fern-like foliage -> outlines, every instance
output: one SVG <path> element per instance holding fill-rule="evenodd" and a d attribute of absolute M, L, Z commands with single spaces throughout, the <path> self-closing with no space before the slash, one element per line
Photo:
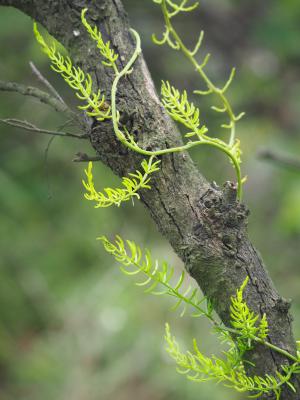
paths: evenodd
<path fill-rule="evenodd" d="M 213 317 L 211 303 L 205 310 L 202 306 L 204 299 L 199 298 L 197 289 L 183 289 L 185 275 L 183 271 L 174 285 L 171 281 L 175 271 L 165 263 L 159 264 L 157 260 L 153 260 L 151 253 L 147 250 L 143 253 L 140 247 L 130 240 L 125 241 L 117 235 L 115 242 L 110 241 L 104 236 L 99 238 L 102 242 L 106 251 L 112 255 L 121 264 L 120 268 L 123 273 L 129 276 L 137 276 L 144 275 L 145 279 L 136 283 L 139 286 L 146 287 L 146 292 L 156 295 L 168 295 L 176 298 L 176 304 L 172 309 L 176 309 L 183 304 L 182 316 L 188 307 L 192 307 L 194 316 L 204 315 L 210 319 L 215 329 L 220 335 L 221 341 L 226 343 L 228 349 L 223 352 L 223 359 L 214 355 L 210 357 L 206 356 L 200 351 L 196 339 L 193 340 L 193 351 L 182 352 L 175 338 L 171 334 L 169 325 L 167 323 L 165 337 L 167 345 L 167 351 L 176 362 L 178 373 L 186 375 L 191 381 L 202 382 L 212 380 L 233 388 L 240 392 L 250 392 L 250 397 L 259 397 L 264 394 L 273 392 L 279 400 L 283 385 L 288 385 L 291 390 L 296 391 L 290 380 L 293 375 L 300 373 L 300 359 L 289 355 L 294 364 L 281 366 L 281 371 L 277 371 L 275 376 L 247 376 L 244 366 L 244 353 L 251 348 L 251 340 L 268 345 L 265 339 L 268 333 L 268 324 L 265 313 L 259 322 L 259 316 L 249 309 L 243 298 L 243 293 L 248 281 L 248 277 L 231 299 L 231 323 L 234 329 L 229 329 L 216 323 Z M 271 345 L 274 351 L 285 352 L 280 349 Z M 235 336 L 235 342 L 231 336 L 232 332 Z"/>
<path fill-rule="evenodd" d="M 95 208 L 105 208 L 114 205 L 120 206 L 120 204 L 136 197 L 138 200 L 140 197 L 138 191 L 142 189 L 148 189 L 152 188 L 149 184 L 150 180 L 150 175 L 159 170 L 159 166 L 160 161 L 153 161 L 153 157 L 150 157 L 149 161 L 143 160 L 141 164 L 142 172 L 138 170 L 134 173 L 129 173 L 129 177 L 123 177 L 122 182 L 123 188 L 105 188 L 103 192 L 99 192 L 95 189 L 92 168 L 93 164 L 90 161 L 88 167 L 85 172 L 88 181 L 81 181 L 87 191 L 84 196 L 87 200 L 95 202 Z"/>
<path fill-rule="evenodd" d="M 76 95 L 80 100 L 85 102 L 85 105 L 79 106 L 79 108 L 86 111 L 87 115 L 94 117 L 100 121 L 111 118 L 111 108 L 105 100 L 105 96 L 100 91 L 94 92 L 92 87 L 93 83 L 90 74 L 86 73 L 79 67 L 75 67 L 69 57 L 65 57 L 56 49 L 55 42 L 50 46 L 48 46 L 43 37 L 38 30 L 36 22 L 34 24 L 34 33 L 38 42 L 51 61 L 51 68 L 62 76 L 65 81 L 72 89 L 76 91 Z"/>
<path fill-rule="evenodd" d="M 288 385 L 291 390 L 295 392 L 295 388 L 291 382 L 292 375 L 300 373 L 300 358 L 289 355 L 294 364 L 281 366 L 281 371 L 277 371 L 275 376 L 266 375 L 264 376 L 247 376 L 243 363 L 245 358 L 245 352 L 251 348 L 251 342 L 254 341 L 267 345 L 271 345 L 265 341 L 268 333 L 268 325 L 265 313 L 258 324 L 259 316 L 250 310 L 243 298 L 243 293 L 248 281 L 248 277 L 231 299 L 231 323 L 234 329 L 227 332 L 222 326 L 215 330 L 220 333 L 222 342 L 225 342 L 229 349 L 223 353 L 224 357 L 221 359 L 214 355 L 210 357 L 206 356 L 200 351 L 196 339 L 193 340 L 193 351 L 182 352 L 174 336 L 171 335 L 169 324 L 166 324 L 166 331 L 165 338 L 167 345 L 167 351 L 176 362 L 178 372 L 187 375 L 188 379 L 199 382 L 211 380 L 218 382 L 223 382 L 225 385 L 233 388 L 240 392 L 250 392 L 250 397 L 259 397 L 264 394 L 273 392 L 278 400 L 280 399 L 283 385 Z M 236 337 L 235 342 L 230 335 L 231 331 Z M 275 347 L 274 351 L 284 351 Z"/>
<path fill-rule="evenodd" d="M 282 366 L 282 372 L 277 372 L 276 377 L 268 375 L 262 376 L 247 376 L 238 351 L 234 343 L 230 338 L 228 342 L 229 350 L 224 352 L 225 357 L 222 359 L 215 356 L 207 357 L 200 351 L 196 339 L 193 340 L 193 352 L 182 352 L 174 336 L 171 334 L 169 325 L 166 324 L 165 338 L 167 345 L 167 351 L 177 364 L 177 371 L 181 374 L 186 375 L 188 379 L 198 382 L 213 381 L 220 383 L 221 382 L 228 387 L 231 387 L 240 392 L 250 392 L 249 397 L 256 398 L 272 392 L 276 395 L 276 400 L 279 400 L 283 385 L 287 384 L 291 390 L 296 391 L 290 380 L 292 375 L 300 372 L 299 364 L 295 363 L 289 366 Z"/>
<path fill-rule="evenodd" d="M 114 70 L 114 78 L 111 90 L 111 105 L 107 103 L 104 94 L 99 90 L 94 93 L 92 80 L 90 74 L 86 73 L 79 67 L 75 67 L 69 57 L 65 57 L 56 49 L 55 44 L 49 47 L 34 23 L 34 32 L 37 40 L 51 61 L 51 67 L 62 76 L 71 88 L 75 90 L 78 98 L 86 104 L 78 106 L 89 115 L 100 121 L 107 119 L 112 119 L 113 127 L 116 136 L 121 143 L 130 149 L 145 156 L 156 156 L 171 153 L 184 151 L 199 145 L 210 145 L 224 152 L 230 159 L 236 171 L 238 184 L 238 197 L 241 198 L 241 187 L 242 183 L 240 165 L 241 161 L 240 154 L 239 141 L 231 140 L 229 144 L 217 138 L 212 138 L 206 135 L 207 129 L 204 125 L 200 125 L 200 111 L 194 104 L 189 102 L 185 91 L 181 93 L 167 82 L 163 82 L 162 88 L 163 102 L 167 111 L 173 119 L 184 124 L 190 130 L 184 135 L 188 138 L 195 137 L 196 140 L 189 140 L 184 145 L 152 151 L 141 148 L 133 136 L 125 128 L 120 126 L 120 113 L 117 107 L 117 92 L 119 81 L 125 76 L 131 73 L 134 64 L 141 52 L 140 38 L 137 32 L 131 29 L 132 34 L 136 41 L 136 47 L 128 62 L 124 63 L 120 71 L 117 65 L 118 55 L 112 47 L 109 41 L 105 42 L 99 29 L 90 25 L 86 18 L 87 9 L 83 9 L 81 15 L 82 23 L 91 37 L 96 43 L 101 55 L 105 59 L 101 62 L 106 66 Z M 185 48 L 170 23 L 170 19 L 180 12 L 187 12 L 192 10 L 195 6 L 188 6 L 187 1 L 183 0 L 179 5 L 170 0 L 156 0 L 156 4 L 161 4 L 167 24 L 167 32 L 162 42 L 166 41 L 172 46 L 171 35 L 175 36 L 176 46 L 185 52 L 191 60 L 200 47 L 203 37 L 202 33 L 195 49 L 191 52 Z M 227 99 L 224 103 L 228 110 L 231 110 Z M 232 136 L 234 132 L 233 119 L 232 121 Z M 220 97 L 224 96 L 225 88 Z M 219 107 L 214 107 L 217 112 Z M 169 11 L 167 7 L 172 7 Z M 229 86 L 229 82 L 224 86 Z"/>
<path fill-rule="evenodd" d="M 268 337 L 269 330 L 268 323 L 266 316 L 266 314 L 264 313 L 260 321 L 258 328 L 257 336 L 261 339 L 264 340 Z"/>
<path fill-rule="evenodd" d="M 118 58 L 118 54 L 112 49 L 110 45 L 110 41 L 105 42 L 104 43 L 103 38 L 101 33 L 96 26 L 92 27 L 87 21 L 85 16 L 88 9 L 87 8 L 83 9 L 81 15 L 81 20 L 86 29 L 90 36 L 96 43 L 101 55 L 103 56 L 105 60 L 101 62 L 103 63 L 102 64 L 108 67 L 113 68 L 115 73 L 117 74 L 118 73 L 118 69 L 116 63 L 116 62 Z"/>
<path fill-rule="evenodd" d="M 183 304 L 182 316 L 189 306 L 193 309 L 192 316 L 206 316 L 212 322 L 215 331 L 219 333 L 221 341 L 227 345 L 228 349 L 223 352 L 223 359 L 214 355 L 210 357 L 206 356 L 200 351 L 196 339 L 193 340 L 193 351 L 182 352 L 175 338 L 171 334 L 169 325 L 167 323 L 165 337 L 167 345 L 167 351 L 176 362 L 178 372 L 187 376 L 188 379 L 198 382 L 210 381 L 221 382 L 226 386 L 231 387 L 240 392 L 250 392 L 249 397 L 257 398 L 264 394 L 274 393 L 277 400 L 281 399 L 282 385 L 286 385 L 294 392 L 295 388 L 291 382 L 292 375 L 300 373 L 300 358 L 292 355 L 266 341 L 268 333 L 268 323 L 265 313 L 261 318 L 250 310 L 244 299 L 243 293 L 248 282 L 247 277 L 231 300 L 231 324 L 233 328 L 227 328 L 217 323 L 212 314 L 213 310 L 212 305 L 209 301 L 205 310 L 202 305 L 204 298 L 199 297 L 197 289 L 183 289 L 185 275 L 184 271 L 173 285 L 172 278 L 175 270 L 165 262 L 161 264 L 152 258 L 151 253 L 147 250 L 143 253 L 140 247 L 130 240 L 125 241 L 117 235 L 115 242 L 110 241 L 103 235 L 100 239 L 106 251 L 112 255 L 121 264 L 120 268 L 123 273 L 129 276 L 139 276 L 143 275 L 145 279 L 135 284 L 146 288 L 145 292 L 157 295 L 166 295 L 176 298 L 176 303 L 172 309 L 176 309 Z M 252 348 L 252 342 L 261 343 L 288 357 L 294 362 L 290 365 L 282 365 L 280 371 L 276 371 L 275 376 L 268 375 L 262 376 L 247 376 L 244 366 L 246 352 Z"/>
<path fill-rule="evenodd" d="M 179 122 L 190 130 L 185 135 L 186 138 L 196 137 L 196 140 L 190 143 L 201 145 L 208 145 L 217 148 L 226 154 L 235 168 L 238 179 L 238 187 L 239 195 L 241 195 L 241 187 L 242 183 L 240 166 L 241 162 L 241 156 L 240 141 L 236 139 L 233 145 L 229 144 L 218 138 L 211 137 L 206 134 L 208 130 L 205 125 L 200 125 L 200 110 L 191 102 L 189 102 L 186 90 L 182 93 L 168 82 L 163 81 L 161 89 L 162 98 L 162 102 L 167 112 L 174 120 Z"/>
<path fill-rule="evenodd" d="M 162 98 L 162 102 L 169 115 L 175 120 L 181 123 L 193 132 L 184 135 L 187 137 L 197 135 L 200 139 L 203 134 L 207 132 L 207 129 L 204 125 L 200 127 L 200 113 L 199 108 L 195 107 L 194 104 L 188 101 L 187 92 L 184 90 L 182 94 L 168 82 L 163 81 L 161 89 Z"/>
<path fill-rule="evenodd" d="M 259 316 L 249 309 L 247 304 L 243 298 L 243 292 L 250 278 L 247 277 L 240 288 L 237 289 L 236 296 L 231 297 L 231 304 L 230 308 L 231 316 L 231 323 L 234 329 L 238 330 L 239 340 L 246 341 L 248 342 L 248 348 L 251 348 L 251 339 L 258 337 L 262 339 L 266 338 L 268 334 L 268 324 L 265 313 L 262 317 L 258 325 Z"/>
<path fill-rule="evenodd" d="M 198 3 L 191 3 L 187 0 L 153 0 L 154 3 L 158 4 L 161 8 L 165 23 L 165 30 L 160 40 L 154 34 L 152 37 L 154 42 L 159 45 L 167 44 L 173 49 L 180 50 L 191 63 L 202 79 L 206 87 L 204 90 L 194 90 L 195 94 L 205 96 L 213 94 L 218 98 L 219 104 L 211 106 L 212 109 L 219 113 L 227 114 L 228 122 L 222 124 L 221 127 L 230 131 L 230 135 L 228 143 L 215 138 L 210 138 L 206 136 L 205 140 L 200 140 L 201 144 L 205 144 L 214 146 L 228 155 L 236 171 L 238 186 L 238 197 L 242 198 L 242 184 L 244 181 L 241 176 L 241 153 L 239 143 L 236 139 L 236 123 L 243 117 L 244 113 L 235 114 L 226 93 L 234 78 L 235 74 L 235 68 L 233 68 L 227 81 L 223 87 L 219 87 L 212 82 L 206 71 L 206 67 L 210 58 L 209 53 L 204 56 L 203 61 L 199 63 L 196 56 L 202 45 L 205 32 L 201 31 L 195 47 L 191 50 L 186 46 L 173 25 L 173 18 L 180 13 L 185 13 L 193 11 L 198 7 Z M 193 131 L 186 135 L 188 138 L 195 135 L 201 138 L 202 134 L 206 134 L 206 129 L 203 125 L 199 133 L 199 111 L 193 104 L 187 102 L 186 93 L 181 94 L 167 83 L 163 83 L 162 89 L 163 103 L 173 119 L 182 123 Z"/>
<path fill-rule="evenodd" d="M 146 287 L 145 292 L 155 295 L 167 295 L 175 298 L 176 302 L 172 309 L 176 310 L 182 305 L 181 316 L 183 316 L 188 306 L 192 309 L 191 315 L 195 317 L 203 315 L 213 321 L 212 314 L 213 310 L 209 301 L 207 307 L 203 309 L 202 305 L 206 299 L 200 296 L 198 289 L 193 289 L 190 285 L 184 288 L 185 278 L 185 272 L 183 271 L 174 283 L 172 282 L 174 277 L 174 268 L 169 266 L 166 262 L 160 263 L 152 258 L 150 251 L 146 249 L 144 254 L 139 246 L 132 241 L 126 240 L 126 242 L 119 236 L 117 236 L 115 242 L 111 242 L 104 235 L 98 239 L 101 240 L 106 251 L 112 255 L 121 264 L 120 268 L 123 273 L 129 276 L 135 275 L 143 277 L 145 279 L 136 283 L 137 286 Z"/>

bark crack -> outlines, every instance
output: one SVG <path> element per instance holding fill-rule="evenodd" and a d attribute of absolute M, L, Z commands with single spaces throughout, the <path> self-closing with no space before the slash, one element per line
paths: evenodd
<path fill-rule="evenodd" d="M 171 212 L 168 210 L 162 198 L 160 191 L 156 185 L 153 185 L 153 186 L 156 190 L 157 191 L 159 200 L 165 212 L 168 216 L 172 223 L 176 228 L 181 238 L 183 239 L 184 237 L 178 224 Z"/>

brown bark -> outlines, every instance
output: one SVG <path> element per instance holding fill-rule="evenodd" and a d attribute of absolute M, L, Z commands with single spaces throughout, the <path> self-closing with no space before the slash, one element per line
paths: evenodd
<path fill-rule="evenodd" d="M 289 303 L 279 295 L 267 273 L 260 257 L 248 238 L 246 229 L 248 212 L 245 206 L 235 201 L 233 190 L 229 183 L 223 188 L 216 188 L 209 184 L 196 168 L 188 154 L 184 152 L 162 156 L 161 171 L 153 177 L 152 189 L 142 193 L 142 200 L 161 232 L 167 239 L 184 262 L 187 270 L 197 282 L 205 295 L 212 300 L 216 311 L 226 325 L 229 321 L 229 305 L 230 297 L 241 284 L 248 274 L 250 280 L 246 290 L 246 299 L 249 305 L 256 313 L 266 313 L 270 328 L 269 341 L 293 354 L 296 352 L 289 312 Z M 113 80 L 109 70 L 105 69 L 99 61 L 99 55 L 80 22 L 80 13 L 83 7 L 89 7 L 88 17 L 102 32 L 105 38 L 109 38 L 120 57 L 120 63 L 128 59 L 133 50 L 133 40 L 129 33 L 129 23 L 120 0 L 98 0 L 97 2 L 85 0 L 0 0 L 0 5 L 11 5 L 23 11 L 39 22 L 68 49 L 74 62 L 90 73 L 99 87 L 108 91 Z M 135 65 L 135 71 L 120 83 L 118 95 L 118 108 L 133 117 L 133 126 L 132 130 L 141 146 L 147 149 L 170 147 L 181 143 L 180 134 L 161 106 L 155 91 L 152 80 L 142 56 Z M 89 129 L 90 142 L 104 163 L 120 176 L 139 166 L 141 157 L 122 146 L 115 137 L 110 123 L 101 123 L 92 120 Z M 282 364 L 290 362 L 280 355 L 264 347 L 257 346 L 248 357 L 256 364 L 250 372 L 258 375 L 273 374 Z M 286 388 L 281 398 L 287 400 L 300 399 L 299 391 L 295 394 Z M 80 35 L 74 35 L 74 30 L 78 30 Z M 299 390 L 299 381 L 294 384 Z"/>

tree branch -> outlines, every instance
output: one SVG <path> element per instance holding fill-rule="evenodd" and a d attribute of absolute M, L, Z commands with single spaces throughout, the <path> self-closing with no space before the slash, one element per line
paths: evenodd
<path fill-rule="evenodd" d="M 91 162 L 101 161 L 101 157 L 99 156 L 90 156 L 87 154 L 86 153 L 78 152 L 75 156 L 73 160 L 73 162 L 88 162 L 93 161 Z"/>
<path fill-rule="evenodd" d="M 282 167 L 294 170 L 298 172 L 300 172 L 300 160 L 295 158 L 293 158 L 289 155 L 284 154 L 275 152 L 267 149 L 263 149 L 258 152 L 258 157 L 263 160 L 271 162 L 281 167 Z"/>
<path fill-rule="evenodd" d="M 67 107 L 67 105 L 66 104 L 62 98 L 56 90 L 51 84 L 42 74 L 31 60 L 29 63 L 29 64 L 32 71 L 39 81 L 45 85 L 54 96 L 58 100 L 64 105 Z"/>
<path fill-rule="evenodd" d="M 217 312 L 225 324 L 229 324 L 230 308 L 230 298 L 248 275 L 250 279 L 245 294 L 245 298 L 250 307 L 258 314 L 266 313 L 270 329 L 269 339 L 272 344 L 277 345 L 292 354 L 296 354 L 296 347 L 292 332 L 289 310 L 289 303 L 278 294 L 264 267 L 262 260 L 248 238 L 246 227 L 248 211 L 244 205 L 227 198 L 222 190 L 211 186 L 197 170 L 189 155 L 185 153 L 163 155 L 160 172 L 154 176 L 151 183 L 152 189 L 142 192 L 142 200 L 158 228 L 171 244 L 176 252 L 184 261 L 186 269 L 197 282 L 206 296 L 211 299 Z M 88 7 L 94 23 L 100 27 L 120 55 L 119 62 L 129 59 L 133 51 L 132 39 L 129 33 L 129 23 L 120 0 L 100 0 L 96 2 L 85 0 L 45 0 L 41 1 L 0 0 L 0 4 L 13 5 L 44 25 L 49 32 L 67 48 L 73 60 L 86 71 L 91 71 L 94 82 L 98 82 L 102 90 L 110 91 L 112 79 L 111 73 L 99 61 L 99 53 L 90 41 L 80 21 L 80 13 L 83 7 Z M 142 55 L 136 63 L 133 73 L 121 81 L 118 90 L 118 107 L 122 112 L 134 116 L 132 129 L 141 147 L 151 149 L 175 147 L 181 144 L 181 136 L 173 123 L 162 109 L 151 78 Z M 141 161 L 140 156 L 123 147 L 114 135 L 110 122 L 100 123 L 94 121 L 90 139 L 101 160 L 117 174 L 123 176 L 137 167 Z M 249 373 L 275 375 L 280 366 L 290 360 L 258 344 L 248 356 L 249 361 L 254 363 L 256 367 L 247 366 Z M 296 395 L 288 389 L 284 390 L 282 395 L 285 400 L 299 400 L 299 381 L 295 381 Z M 75 29 L 79 34 L 74 35 Z"/>
<path fill-rule="evenodd" d="M 55 111 L 70 115 L 72 115 L 74 119 L 74 114 L 66 105 L 56 98 L 45 92 L 37 88 L 29 86 L 26 86 L 22 84 L 14 82 L 8 82 L 0 80 L 0 91 L 15 92 L 27 96 L 33 97 L 39 99 L 43 103 L 48 105 L 52 107 Z"/>
<path fill-rule="evenodd" d="M 31 132 L 45 134 L 55 136 L 70 137 L 80 139 L 87 139 L 89 136 L 86 134 L 75 134 L 67 132 L 56 131 L 48 130 L 36 127 L 35 125 L 27 121 L 24 121 L 16 119 L 0 119 L 0 122 L 4 123 L 10 126 L 17 127 Z"/>

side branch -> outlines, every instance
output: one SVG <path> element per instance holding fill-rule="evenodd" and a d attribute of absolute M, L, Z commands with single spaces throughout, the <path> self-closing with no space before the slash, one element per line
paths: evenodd
<path fill-rule="evenodd" d="M 31 132 L 45 134 L 55 136 L 70 137 L 80 139 L 87 139 L 89 135 L 85 134 L 75 134 L 68 132 L 56 131 L 48 130 L 41 128 L 36 127 L 35 125 L 29 122 L 11 118 L 12 119 L 0 119 L 0 122 L 2 122 L 8 125 L 26 130 Z"/>
<path fill-rule="evenodd" d="M 56 98 L 45 92 L 35 87 L 30 86 L 26 86 L 20 83 L 12 82 L 0 81 L 0 91 L 15 92 L 27 96 L 33 97 L 37 99 L 43 103 L 48 105 L 52 107 L 55 111 L 63 113 L 74 118 L 74 113 L 69 109 L 67 105 Z"/>
<path fill-rule="evenodd" d="M 66 105 L 66 104 L 63 99 L 56 90 L 51 84 L 42 74 L 31 60 L 29 63 L 31 69 L 33 73 L 42 84 L 45 85 L 48 89 L 54 96 L 56 98 L 63 104 Z"/>
<path fill-rule="evenodd" d="M 73 157 L 73 162 L 78 162 L 76 163 L 85 162 L 94 162 L 101 161 L 101 157 L 99 156 L 90 156 L 87 154 L 82 152 L 78 152 L 77 154 L 76 152 L 74 159 Z"/>
<path fill-rule="evenodd" d="M 296 172 L 300 172 L 300 159 L 298 159 L 289 155 L 287 155 L 269 150 L 268 150 L 263 149 L 258 152 L 258 157 L 263 160 L 271 162 L 281 167 L 282 167 L 295 170 Z"/>

